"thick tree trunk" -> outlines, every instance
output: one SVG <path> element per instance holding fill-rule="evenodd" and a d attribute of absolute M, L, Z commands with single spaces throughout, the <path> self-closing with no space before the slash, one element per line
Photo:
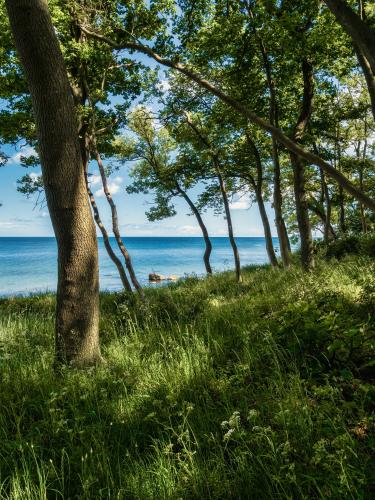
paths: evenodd
<path fill-rule="evenodd" d="M 210 262 L 210 257 L 212 250 L 212 245 L 208 233 L 207 229 L 204 223 L 199 211 L 193 202 L 184 190 L 180 186 L 177 182 L 176 185 L 176 189 L 179 194 L 183 197 L 188 204 L 192 212 L 196 218 L 202 232 L 203 237 L 205 242 L 205 250 L 203 258 L 207 274 L 212 276 L 212 270 Z"/>
<path fill-rule="evenodd" d="M 240 258 L 237 246 L 235 240 L 233 230 L 232 220 L 230 211 L 229 202 L 226 190 L 224 179 L 223 179 L 217 158 L 213 158 L 214 165 L 216 170 L 223 201 L 224 207 L 227 223 L 229 240 L 232 247 L 234 257 L 236 276 L 238 282 L 241 283 L 242 281 Z"/>
<path fill-rule="evenodd" d="M 56 363 L 71 363 L 78 366 L 89 365 L 101 360 L 99 344 L 99 296 L 98 255 L 96 235 L 87 195 L 84 171 L 78 138 L 74 104 L 63 59 L 45 0 L 7 0 L 6 5 L 14 38 L 29 85 L 38 134 L 38 141 L 47 203 L 58 245 L 58 272 L 56 322 Z"/>
<path fill-rule="evenodd" d="M 123 242 L 119 231 L 117 209 L 109 190 L 107 179 L 104 166 L 100 156 L 97 150 L 95 140 L 92 142 L 93 148 L 93 153 L 98 165 L 102 181 L 104 193 L 109 204 L 111 209 L 112 221 L 112 227 L 115 238 L 119 248 L 125 260 L 126 267 L 128 271 L 131 281 L 142 299 L 144 299 L 144 294 L 143 290 L 136 277 L 129 252 L 127 250 Z"/>

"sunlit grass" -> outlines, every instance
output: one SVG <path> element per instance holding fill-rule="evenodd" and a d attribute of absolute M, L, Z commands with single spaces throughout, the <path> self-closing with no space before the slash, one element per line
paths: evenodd
<path fill-rule="evenodd" d="M 53 296 L 5 300 L 0 305 L 0 498 L 21 500 L 51 498 L 189 499 L 268 498 L 365 498 L 374 486 L 370 459 L 374 444 L 370 434 L 374 424 L 369 412 L 374 398 L 371 367 L 373 356 L 375 288 L 375 265 L 373 260 L 355 258 L 340 262 L 320 263 L 316 272 L 304 275 L 296 266 L 286 272 L 267 268 L 244 270 L 244 284 L 238 285 L 230 272 L 205 280 L 192 279 L 166 288 L 148 291 L 146 305 L 124 294 L 102 296 L 101 333 L 106 366 L 85 371 L 66 369 L 56 375 L 52 370 L 53 350 Z"/>

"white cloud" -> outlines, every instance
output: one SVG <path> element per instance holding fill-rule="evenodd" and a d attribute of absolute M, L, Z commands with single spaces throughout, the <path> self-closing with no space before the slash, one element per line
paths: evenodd
<path fill-rule="evenodd" d="M 8 163 L 9 164 L 20 164 L 22 155 L 24 157 L 25 157 L 37 154 L 34 148 L 33 148 L 29 146 L 23 146 L 25 147 L 21 147 L 20 151 L 16 152 L 14 155 L 9 158 Z"/>
<path fill-rule="evenodd" d="M 250 208 L 251 206 L 251 199 L 249 193 L 248 193 L 244 191 L 238 193 L 234 195 L 232 200 L 230 204 L 230 209 L 235 210 L 246 210 Z"/>
<path fill-rule="evenodd" d="M 158 83 L 157 87 L 160 91 L 164 93 L 169 91 L 171 87 L 171 85 L 169 81 L 167 80 L 162 80 Z"/>
<path fill-rule="evenodd" d="M 97 173 L 96 173 L 89 175 L 89 179 L 88 177 L 89 183 L 92 187 L 93 186 L 101 183 L 101 176 Z"/>
<path fill-rule="evenodd" d="M 42 174 L 40 173 L 42 172 L 36 173 L 37 172 L 33 172 L 29 174 L 29 175 L 33 182 L 34 182 L 38 181 Z"/>
<path fill-rule="evenodd" d="M 121 188 L 121 184 L 123 180 L 122 177 L 117 177 L 108 180 L 108 187 L 109 191 L 112 196 L 119 192 Z M 102 188 L 95 192 L 95 196 L 99 197 L 103 197 L 105 196 L 104 189 Z"/>

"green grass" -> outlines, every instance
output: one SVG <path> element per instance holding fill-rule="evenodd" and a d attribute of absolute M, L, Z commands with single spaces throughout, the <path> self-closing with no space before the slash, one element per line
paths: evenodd
<path fill-rule="evenodd" d="M 244 270 L 244 284 L 237 285 L 231 272 L 205 280 L 190 279 L 182 283 L 147 292 L 147 306 L 124 294 L 101 296 L 102 317 L 101 322 L 102 347 L 107 365 L 86 371 L 67 369 L 56 375 L 52 370 L 54 297 L 46 296 L 0 300 L 0 498 L 21 500 L 53 498 L 80 499 L 175 499 L 372 498 L 375 493 L 375 473 L 370 458 L 374 451 L 374 418 L 370 415 L 374 404 L 375 262 L 371 258 L 357 257 L 320 264 L 313 274 L 303 274 L 296 266 L 287 271 L 251 268 Z"/>

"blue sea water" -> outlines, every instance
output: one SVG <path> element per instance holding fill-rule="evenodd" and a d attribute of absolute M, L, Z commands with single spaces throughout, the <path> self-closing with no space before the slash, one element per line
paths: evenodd
<path fill-rule="evenodd" d="M 0 296 L 16 295 L 37 292 L 54 291 L 56 287 L 57 271 L 57 250 L 55 238 L 27 237 L 0 237 Z M 139 281 L 143 284 L 148 284 L 148 274 L 152 272 L 168 275 L 184 276 L 193 274 L 204 275 L 205 271 L 202 257 L 204 252 L 204 239 L 196 237 L 127 237 L 125 243 L 131 255 L 134 267 Z M 243 237 L 236 239 L 241 259 L 241 265 L 260 264 L 267 262 L 267 257 L 264 237 Z M 99 239 L 100 277 L 100 289 L 113 291 L 121 289 L 121 283 L 114 265 L 108 256 L 101 239 Z M 228 238 L 215 237 L 211 239 L 213 246 L 211 261 L 214 271 L 219 271 L 233 269 L 233 257 Z M 111 240 L 113 248 L 117 248 L 115 241 Z M 278 249 L 278 242 L 276 238 L 273 243 Z"/>

